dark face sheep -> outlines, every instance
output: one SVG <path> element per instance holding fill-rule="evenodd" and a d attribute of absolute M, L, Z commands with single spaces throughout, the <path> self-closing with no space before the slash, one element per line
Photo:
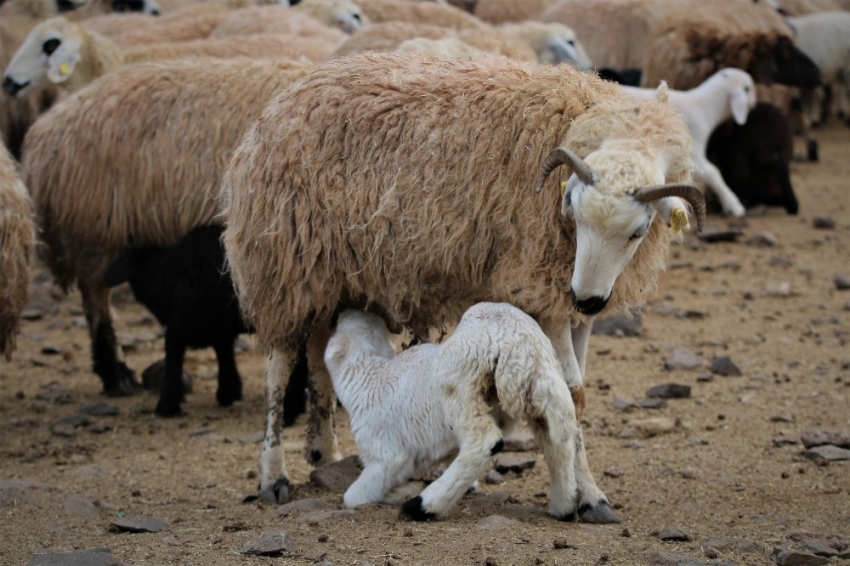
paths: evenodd
<path fill-rule="evenodd" d="M 707 151 L 708 158 L 719 168 L 725 180 L 746 208 L 761 204 L 769 206 L 782 206 L 790 214 L 798 214 L 798 204 L 790 179 L 789 166 L 793 153 L 792 135 L 785 115 L 775 106 L 759 102 L 750 112 L 746 123 L 740 126 L 730 119 L 720 125 L 711 136 Z"/>

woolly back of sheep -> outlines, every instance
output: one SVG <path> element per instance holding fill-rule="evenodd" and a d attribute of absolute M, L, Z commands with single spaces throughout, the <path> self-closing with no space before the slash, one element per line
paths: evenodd
<path fill-rule="evenodd" d="M 363 12 L 372 23 L 378 23 L 392 21 L 402 21 L 410 23 L 422 23 L 456 29 L 480 28 L 487 25 L 474 16 L 462 10 L 449 5 L 442 5 L 432 2 L 411 2 L 407 0 L 368 0 L 358 3 Z"/>
<path fill-rule="evenodd" d="M 311 62 L 317 62 L 327 58 L 334 46 L 321 39 L 302 37 L 290 34 L 275 34 L 267 33 L 247 36 L 233 36 L 214 39 L 207 39 L 185 42 L 160 44 L 129 49 L 125 54 L 125 63 L 149 61 L 161 61 L 184 58 L 193 56 L 223 58 L 243 57 L 262 58 L 284 58 L 298 60 L 304 59 Z"/>
<path fill-rule="evenodd" d="M 9 359 L 15 347 L 16 335 L 22 311 L 27 302 L 31 259 L 34 241 L 34 233 L 28 194 L 16 171 L 14 163 L 5 148 L 0 143 L 0 353 Z"/>
<path fill-rule="evenodd" d="M 328 26 L 316 19 L 281 6 L 259 6 L 234 10 L 210 35 L 211 39 L 234 35 L 245 35 L 265 33 L 284 33 L 325 39 L 331 44 L 340 43 L 349 37 L 344 32 Z"/>
<path fill-rule="evenodd" d="M 656 102 L 634 102 L 613 85 L 565 66 L 546 66 L 486 56 L 471 62 L 445 61 L 415 54 L 362 54 L 326 63 L 272 101 L 237 149 L 223 184 L 223 206 L 228 207 L 225 240 L 232 272 L 245 313 L 252 318 L 264 346 L 285 347 L 310 322 L 327 320 L 339 305 L 366 299 L 419 332 L 457 320 L 469 305 L 483 300 L 512 303 L 529 314 L 564 321 L 572 315 L 569 289 L 575 245 L 571 220 L 561 217 L 557 174 L 539 195 L 532 190 L 545 153 L 567 140 L 583 156 L 600 145 L 612 127 L 628 136 L 645 136 L 648 118 L 656 120 L 649 133 L 671 146 L 672 182 L 690 180 L 690 138 L 678 113 Z M 669 230 L 657 220 L 615 287 L 610 304 L 614 310 L 633 304 L 652 287 L 665 259 Z"/>
<path fill-rule="evenodd" d="M 32 194 L 39 226 L 48 246 L 44 247 L 45 259 L 60 282 L 67 286 L 78 274 L 78 262 L 90 255 L 109 262 L 110 254 L 132 245 L 170 246 L 193 227 L 210 221 L 218 211 L 215 199 L 228 159 L 250 123 L 259 116 L 266 102 L 287 85 L 307 72 L 307 66 L 287 61 L 236 59 L 194 59 L 134 65 L 110 73 L 60 102 L 34 124 L 25 142 L 23 177 Z"/>
<path fill-rule="evenodd" d="M 477 0 L 474 5 L 474 14 L 482 20 L 491 24 L 497 24 L 513 22 L 521 22 L 527 20 L 535 20 L 548 21 L 540 19 L 540 16 L 547 7 L 552 4 L 553 0 Z"/>

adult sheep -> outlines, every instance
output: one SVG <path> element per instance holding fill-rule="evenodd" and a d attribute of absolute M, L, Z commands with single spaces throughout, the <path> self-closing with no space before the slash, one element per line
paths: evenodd
<path fill-rule="evenodd" d="M 617 311 L 642 301 L 665 263 L 670 234 L 665 220 L 678 227 L 687 221 L 681 196 L 694 203 L 701 225 L 705 201 L 691 182 L 690 137 L 680 115 L 664 104 L 631 100 L 614 85 L 568 66 L 548 66 L 489 56 L 466 62 L 403 53 L 369 54 L 326 62 L 269 104 L 235 153 L 221 189 L 227 217 L 225 245 L 239 300 L 256 329 L 262 346 L 270 350 L 266 384 L 267 422 L 261 459 L 260 492 L 280 500 L 288 498 L 288 479 L 280 441 L 280 401 L 293 360 L 293 347 L 306 332 L 314 391 L 306 454 L 316 464 L 339 458 L 332 422 L 336 399 L 321 358 L 328 338 L 327 325 L 339 308 L 370 306 L 396 327 L 401 323 L 423 337 L 429 328 L 455 324 L 467 307 L 479 301 L 508 302 L 538 319 L 555 347 L 580 415 L 584 402 L 582 381 L 590 322 L 601 310 Z M 587 521 L 608 522 L 618 520 L 593 480 L 580 439 L 576 457 L 580 515 Z M 565 162 L 572 168 L 563 198 L 556 180 L 546 181 L 551 171 Z M 531 192 L 543 161 L 537 188 L 546 190 L 541 197 Z"/>
<path fill-rule="evenodd" d="M 0 142 L 0 353 L 9 361 L 15 348 L 16 336 L 20 321 L 20 316 L 28 298 L 28 293 L 31 258 L 33 252 L 34 234 L 29 195 L 18 174 L 14 162 L 5 147 Z"/>
<path fill-rule="evenodd" d="M 193 227 L 211 222 L 218 210 L 215 198 L 230 155 L 247 126 L 259 116 L 265 103 L 296 79 L 304 75 L 309 67 L 290 62 L 236 58 L 227 60 L 197 58 L 187 60 L 131 65 L 106 75 L 57 104 L 34 124 L 25 142 L 22 176 L 32 195 L 40 235 L 46 244 L 38 249 L 59 284 L 67 289 L 76 282 L 80 289 L 92 344 L 93 366 L 109 395 L 129 395 L 137 389 L 133 373 L 119 357 L 104 278 L 106 267 L 130 247 L 172 246 Z"/>

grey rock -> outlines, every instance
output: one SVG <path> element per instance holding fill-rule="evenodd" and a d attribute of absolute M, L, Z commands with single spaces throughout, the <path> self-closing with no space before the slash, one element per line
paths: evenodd
<path fill-rule="evenodd" d="M 63 503 L 62 508 L 64 513 L 70 515 L 75 515 L 89 517 L 97 517 L 100 512 L 100 503 L 93 497 L 88 495 L 72 494 L 67 497 Z"/>
<path fill-rule="evenodd" d="M 288 532 L 283 531 L 272 533 L 264 533 L 258 538 L 236 551 L 242 554 L 268 556 L 293 555 L 297 554 L 297 548 L 294 540 Z"/>
<path fill-rule="evenodd" d="M 821 229 L 833 229 L 835 226 L 835 220 L 831 216 L 825 215 L 815 215 L 813 218 L 813 224 L 814 228 Z"/>
<path fill-rule="evenodd" d="M 137 518 L 127 517 L 112 521 L 110 525 L 120 532 L 141 533 L 155 533 L 170 530 L 170 526 L 163 521 L 155 519 Z"/>
<path fill-rule="evenodd" d="M 796 445 L 797 441 L 792 438 L 780 436 L 772 438 L 772 442 L 775 447 L 780 447 Z"/>
<path fill-rule="evenodd" d="M 533 434 L 528 431 L 516 431 L 504 439 L 504 446 L 503 450 L 507 452 L 519 452 L 536 451 L 538 448 L 537 442 Z"/>
<path fill-rule="evenodd" d="M 830 445 L 825 445 L 821 446 L 817 446 L 803 452 L 802 455 L 809 459 L 815 459 L 822 458 L 828 461 L 833 461 L 850 460 L 850 450 Z"/>
<path fill-rule="evenodd" d="M 748 245 L 758 247 L 773 247 L 778 245 L 778 241 L 772 233 L 764 231 L 766 232 L 758 232 L 749 237 L 745 242 Z"/>
<path fill-rule="evenodd" d="M 362 470 L 362 466 L 357 456 L 353 455 L 345 458 L 337 462 L 315 469 L 310 474 L 310 482 L 318 487 L 328 490 L 334 493 L 344 493 L 348 488 L 357 478 Z"/>
<path fill-rule="evenodd" d="M 105 469 L 101 467 L 97 466 L 83 466 L 70 471 L 66 475 L 78 477 L 87 476 L 108 476 L 109 472 Z"/>
<path fill-rule="evenodd" d="M 486 484 L 497 485 L 505 483 L 505 479 L 500 473 L 495 470 L 490 469 L 485 475 L 484 480 Z"/>
<path fill-rule="evenodd" d="M 704 551 L 709 548 L 724 552 L 729 551 L 734 551 L 746 553 L 763 554 L 767 551 L 763 544 L 749 539 L 733 537 L 720 537 L 718 538 L 710 538 L 703 541 L 699 544 Z"/>
<path fill-rule="evenodd" d="M 819 556 L 827 557 L 838 556 L 838 551 L 817 541 L 810 540 L 798 544 L 794 550 L 798 550 Z"/>
<path fill-rule="evenodd" d="M 162 384 L 165 377 L 165 360 L 163 359 L 155 362 L 142 371 L 142 383 L 143 387 L 149 390 L 157 392 L 161 390 Z M 182 376 L 184 388 L 184 392 L 188 394 L 192 393 L 193 384 L 194 380 L 193 376 L 184 370 Z"/>
<path fill-rule="evenodd" d="M 101 402 L 99 403 L 91 404 L 81 407 L 80 412 L 86 415 L 95 416 L 113 416 L 118 415 L 119 411 L 117 406 Z"/>
<path fill-rule="evenodd" d="M 302 514 L 295 519 L 296 523 L 308 523 L 313 524 L 333 519 L 341 518 L 348 520 L 354 520 L 358 518 L 357 512 L 352 509 L 344 509 L 342 510 L 336 510 L 318 511 Z"/>
<path fill-rule="evenodd" d="M 70 390 L 57 382 L 53 381 L 41 387 L 38 393 L 36 393 L 35 398 L 42 401 L 53 404 L 68 404 L 72 402 L 72 394 Z"/>
<path fill-rule="evenodd" d="M 506 455 L 499 455 L 496 459 L 494 469 L 501 474 L 509 472 L 521 473 L 524 470 L 533 468 L 536 463 L 536 458 L 530 458 Z"/>
<path fill-rule="evenodd" d="M 617 410 L 624 411 L 636 408 L 638 405 L 634 402 L 630 400 L 615 397 L 612 401 L 612 407 Z"/>
<path fill-rule="evenodd" d="M 703 241 L 707 243 L 730 242 L 736 241 L 743 233 L 740 229 L 725 229 L 714 226 L 708 226 L 697 236 Z"/>
<path fill-rule="evenodd" d="M 845 275 L 841 274 L 836 274 L 833 281 L 837 290 L 846 290 L 850 289 L 850 276 Z"/>
<path fill-rule="evenodd" d="M 638 406 L 643 409 L 665 409 L 668 405 L 666 400 L 658 398 L 654 398 L 652 399 L 644 399 L 638 402 Z"/>
<path fill-rule="evenodd" d="M 691 386 L 674 383 L 667 383 L 655 386 L 646 391 L 646 395 L 648 398 L 669 399 L 689 398 L 691 394 Z"/>
<path fill-rule="evenodd" d="M 846 448 L 850 448 L 850 436 L 846 431 L 838 429 L 809 429 L 801 432 L 801 441 L 806 448 L 810 448 L 823 445 L 831 445 Z"/>
<path fill-rule="evenodd" d="M 632 316 L 624 315 L 603 319 L 598 319 L 594 321 L 592 329 L 593 334 L 622 337 L 636 337 L 642 335 L 642 318 L 640 312 L 633 312 Z"/>
<path fill-rule="evenodd" d="M 714 380 L 714 376 L 712 374 L 708 373 L 703 373 L 696 376 L 696 381 L 699 382 L 711 382 Z"/>
<path fill-rule="evenodd" d="M 710 368 L 711 372 L 723 376 L 741 376 L 742 372 L 729 356 L 713 357 Z"/>
<path fill-rule="evenodd" d="M 512 527 L 518 524 L 517 520 L 508 518 L 501 515 L 489 515 L 479 520 L 476 525 L 477 528 L 483 530 L 495 530 L 508 527 Z"/>
<path fill-rule="evenodd" d="M 776 556 L 776 562 L 777 566 L 820 566 L 825 564 L 829 564 L 830 559 L 792 550 L 781 550 Z"/>
<path fill-rule="evenodd" d="M 51 426 L 51 432 L 58 436 L 72 436 L 76 433 L 76 429 L 84 426 L 89 423 L 89 418 L 85 415 L 79 414 L 60 419 Z"/>
<path fill-rule="evenodd" d="M 612 468 L 604 470 L 603 473 L 606 476 L 614 478 L 618 478 L 623 476 L 625 472 L 622 468 L 616 467 L 617 468 Z"/>
<path fill-rule="evenodd" d="M 800 529 L 796 529 L 788 532 L 782 538 L 781 543 L 784 545 L 799 543 L 815 542 L 819 544 L 833 549 L 838 552 L 842 552 L 846 550 L 850 549 L 850 540 L 843 535 L 835 533 L 828 534 L 816 533 Z"/>
<path fill-rule="evenodd" d="M 695 369 L 702 366 L 703 362 L 702 358 L 691 351 L 681 347 L 674 347 L 669 355 L 664 359 L 664 366 L 666 370 Z"/>
<path fill-rule="evenodd" d="M 691 540 L 690 536 L 680 529 L 674 526 L 665 526 L 657 535 L 658 539 L 665 542 L 687 542 Z"/>
<path fill-rule="evenodd" d="M 92 549 L 90 550 L 84 550 L 68 553 L 59 553 L 37 554 L 32 556 L 26 566 L 124 566 L 124 563 L 115 558 L 108 549 Z"/>
<path fill-rule="evenodd" d="M 279 506 L 276 511 L 277 516 L 281 517 L 285 517 L 289 515 L 294 511 L 317 511 L 333 509 L 333 506 L 326 502 L 318 499 L 312 499 L 308 498 L 295 501 Z"/>
<path fill-rule="evenodd" d="M 687 556 L 658 552 L 647 554 L 640 557 L 643 562 L 655 566 L 736 566 L 735 562 L 725 561 L 706 561 L 698 560 Z"/>

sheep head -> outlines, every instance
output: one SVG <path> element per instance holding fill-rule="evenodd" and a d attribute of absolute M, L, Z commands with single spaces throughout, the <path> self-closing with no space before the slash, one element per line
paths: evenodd
<path fill-rule="evenodd" d="M 16 96 L 28 89 L 66 82 L 70 78 L 80 59 L 80 49 L 83 43 L 83 31 L 77 26 L 60 16 L 45 21 L 33 28 L 10 62 L 4 74 L 2 89 L 11 96 Z"/>
<path fill-rule="evenodd" d="M 566 147 L 559 147 L 551 151 L 541 166 L 536 189 L 538 193 L 552 171 L 562 165 L 567 165 L 573 172 L 566 184 L 561 203 L 561 215 L 571 214 L 575 225 L 576 253 L 571 285 L 571 294 L 574 306 L 579 313 L 591 316 L 599 313 L 607 304 L 618 276 L 634 255 L 656 215 L 660 213 L 672 228 L 681 227 L 681 216 L 684 211 L 679 199 L 689 202 L 695 211 L 698 230 L 702 229 L 706 210 L 704 197 L 696 186 L 684 184 L 663 184 L 664 174 L 658 162 L 636 140 L 622 140 L 606 143 L 583 160 Z"/>
<path fill-rule="evenodd" d="M 338 369 L 349 356 L 376 356 L 389 359 L 396 356 L 390 340 L 390 334 L 383 320 L 378 315 L 359 310 L 347 309 L 339 314 L 335 327 L 324 353 L 324 360 L 333 375 L 338 373 Z"/>

